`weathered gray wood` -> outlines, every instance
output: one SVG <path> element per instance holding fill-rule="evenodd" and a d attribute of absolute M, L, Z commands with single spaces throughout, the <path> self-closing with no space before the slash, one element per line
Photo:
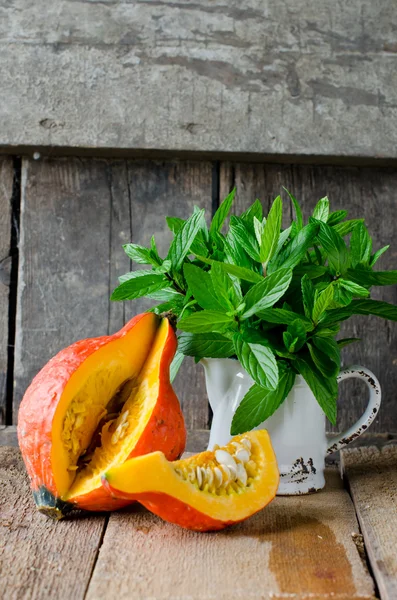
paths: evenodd
<path fill-rule="evenodd" d="M 380 449 L 372 447 L 341 451 L 341 466 L 348 483 L 365 543 L 366 550 L 379 591 L 382 600 L 394 600 L 397 596 L 397 447 L 390 446 Z"/>
<path fill-rule="evenodd" d="M 337 3 L 332 0 L 291 0 L 263 5 L 262 0 L 251 0 L 243 5 L 235 1 L 205 0 L 190 3 L 183 0 L 130 1 L 42 0 L 39 11 L 34 0 L 2 0 L 0 4 L 0 39 L 2 60 L 0 66 L 0 147 L 20 146 L 83 149 L 112 149 L 229 152 L 278 155 L 396 157 L 397 113 L 395 9 L 393 0 L 375 3 L 371 0 Z"/>
<path fill-rule="evenodd" d="M 238 212 L 251 203 L 257 197 L 261 199 L 266 209 L 274 198 L 282 191 L 282 185 L 290 189 L 302 204 L 305 217 L 309 215 L 317 200 L 325 195 L 329 196 L 333 210 L 347 209 L 351 218 L 365 217 L 370 232 L 373 237 L 375 250 L 390 243 L 392 247 L 379 262 L 377 269 L 396 269 L 395 223 L 397 219 L 397 204 L 395 200 L 395 192 L 397 185 L 397 174 L 395 170 L 312 166 L 269 165 L 233 163 L 221 163 L 220 198 L 225 196 L 233 186 L 237 186 L 236 208 Z M 397 431 L 397 325 L 374 317 L 355 317 L 342 326 L 341 337 L 361 337 L 361 342 L 344 348 L 342 357 L 344 364 L 361 364 L 371 369 L 379 378 L 382 388 L 382 408 L 370 431 Z M 343 431 L 363 413 L 367 401 L 364 385 L 351 382 L 342 383 L 338 414 L 337 431 Z M 372 297 L 397 304 L 397 285 L 373 289 Z M 285 214 L 286 218 L 293 214 L 286 199 Z"/>
<path fill-rule="evenodd" d="M 105 526 L 105 519 L 104 515 L 77 516 L 73 519 L 55 523 L 35 510 L 26 474 L 19 450 L 12 448 L 0 448 L 0 561 L 1 597 L 6 600 L 62 598 L 83 599 L 97 555 Z"/>
<path fill-rule="evenodd" d="M 165 221 L 165 215 L 186 217 L 192 212 L 194 204 L 206 207 L 210 218 L 212 203 L 211 195 L 212 177 L 211 164 L 206 162 L 103 161 L 99 160 L 59 159 L 39 161 L 24 160 L 22 190 L 20 262 L 16 343 L 14 418 L 21 398 L 31 379 L 52 355 L 79 338 L 101 335 L 118 330 L 125 320 L 151 306 L 151 302 L 113 303 L 109 301 L 110 292 L 117 284 L 117 277 L 130 269 L 129 260 L 122 250 L 122 244 L 130 242 L 149 244 L 151 235 L 156 234 L 160 252 L 165 252 L 171 236 Z M 177 392 L 183 405 L 187 427 L 206 429 L 208 422 L 208 407 L 204 389 L 202 368 L 188 359 L 183 371 L 175 382 Z"/>
<path fill-rule="evenodd" d="M 136 243 L 149 246 L 151 235 L 155 236 L 160 256 L 165 256 L 173 236 L 166 225 L 165 216 L 174 216 L 186 218 L 193 212 L 194 204 L 206 209 L 207 220 L 211 218 L 212 202 L 211 196 L 212 180 L 212 168 L 209 162 L 197 162 L 131 161 L 127 163 L 128 175 L 128 192 L 130 197 L 131 215 L 131 240 Z M 187 429 L 207 429 L 209 414 L 207 398 L 205 391 L 203 368 L 199 365 L 195 365 L 193 359 L 186 357 L 182 369 L 175 380 L 175 388 L 182 405 Z M 125 303 L 126 318 L 150 307 L 156 303 L 146 300 Z"/>
<path fill-rule="evenodd" d="M 11 216 L 12 208 L 11 204 L 13 184 L 13 165 L 10 159 L 0 159 L 0 424 L 5 423 L 7 406 L 6 391 L 8 356 L 9 318 L 9 291 L 11 267 L 10 245 L 11 241 Z"/>
<path fill-rule="evenodd" d="M 152 598 L 158 600 L 186 598 L 193 600 L 258 599 L 292 598 L 299 600 L 314 598 L 348 600 L 373 598 L 373 583 L 361 561 L 352 538 L 352 533 L 359 531 L 352 503 L 336 472 L 329 472 L 327 491 L 311 496 L 295 498 L 278 497 L 271 505 L 250 519 L 223 532 L 212 534 L 193 533 L 163 522 L 158 518 L 144 511 L 135 509 L 111 515 L 87 595 L 88 600 L 132 597 L 137 600 Z"/>

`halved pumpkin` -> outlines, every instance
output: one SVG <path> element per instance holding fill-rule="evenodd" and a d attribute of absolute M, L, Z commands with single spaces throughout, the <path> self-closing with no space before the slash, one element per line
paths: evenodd
<path fill-rule="evenodd" d="M 279 480 L 279 473 L 275 456 L 267 430 L 258 430 L 234 437 L 227 446 L 209 451 L 181 460 L 169 462 L 161 451 L 128 460 L 123 464 L 107 471 L 102 478 L 103 487 L 119 499 L 137 500 L 148 509 L 165 520 L 189 529 L 200 531 L 218 530 L 247 518 L 263 508 L 276 496 Z"/>
<path fill-rule="evenodd" d="M 162 319 L 151 313 L 145 313 L 134 318 L 116 334 L 77 342 L 59 353 L 37 375 L 25 394 L 19 413 L 18 432 L 19 442 L 39 510 L 58 519 L 74 506 L 90 510 L 111 510 L 129 504 L 124 500 L 115 500 L 101 485 L 101 475 L 103 471 L 131 457 L 161 449 L 170 460 L 180 457 L 185 447 L 186 432 L 180 406 L 169 380 L 169 367 L 175 352 L 177 343 L 174 331 L 167 318 Z"/>

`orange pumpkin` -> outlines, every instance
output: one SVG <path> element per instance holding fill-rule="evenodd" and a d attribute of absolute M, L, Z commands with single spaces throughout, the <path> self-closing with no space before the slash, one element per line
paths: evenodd
<path fill-rule="evenodd" d="M 234 437 L 227 446 L 169 463 L 163 453 L 157 452 L 128 460 L 123 464 L 110 469 L 102 477 L 103 486 L 118 499 L 138 501 L 151 511 L 165 520 L 188 529 L 199 531 L 219 530 L 245 519 L 262 509 L 275 497 L 280 479 L 275 455 L 267 431 L 261 430 Z"/>
<path fill-rule="evenodd" d="M 128 458 L 161 449 L 170 461 L 178 458 L 185 448 L 186 432 L 180 405 L 169 381 L 169 368 L 177 347 L 176 337 L 170 322 L 151 313 L 145 313 L 136 317 L 114 335 L 80 341 L 63 350 L 50 360 L 34 379 L 26 392 L 20 408 L 18 424 L 18 437 L 21 450 L 31 482 L 35 500 L 39 510 L 55 518 L 60 518 L 73 507 L 95 510 L 111 510 L 127 505 L 128 501 L 114 498 L 101 485 L 101 474 L 111 467 L 123 463 Z"/>

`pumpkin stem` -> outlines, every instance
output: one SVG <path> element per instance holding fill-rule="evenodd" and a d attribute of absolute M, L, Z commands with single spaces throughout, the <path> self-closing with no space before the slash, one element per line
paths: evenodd
<path fill-rule="evenodd" d="M 34 491 L 33 494 L 34 500 L 39 511 L 43 514 L 57 521 L 61 520 L 63 518 L 74 508 L 73 504 L 68 503 L 56 497 L 48 490 L 43 485 L 39 489 Z"/>

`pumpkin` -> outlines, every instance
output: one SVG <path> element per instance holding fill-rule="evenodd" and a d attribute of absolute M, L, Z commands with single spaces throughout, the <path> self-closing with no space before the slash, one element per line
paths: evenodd
<path fill-rule="evenodd" d="M 95 510 L 112 510 L 129 504 L 125 500 L 115 499 L 101 486 L 101 474 L 110 467 L 121 464 L 130 457 L 161 450 L 168 459 L 176 460 L 185 448 L 186 432 L 180 405 L 169 381 L 169 368 L 177 347 L 176 337 L 169 320 L 150 313 L 144 313 L 134 318 L 119 331 L 113 335 L 79 341 L 64 349 L 48 362 L 31 383 L 21 403 L 18 424 L 18 438 L 38 509 L 51 517 L 60 518 L 73 507 Z"/>
<path fill-rule="evenodd" d="M 276 496 L 279 480 L 279 474 L 275 455 L 267 431 L 259 430 L 234 437 L 227 446 L 209 451 L 181 460 L 169 462 L 161 451 L 128 460 L 119 466 L 109 469 L 102 477 L 103 486 L 118 499 L 136 500 L 148 509 L 165 520 L 191 530 L 202 531 L 219 530 L 249 517 L 266 506 Z"/>

